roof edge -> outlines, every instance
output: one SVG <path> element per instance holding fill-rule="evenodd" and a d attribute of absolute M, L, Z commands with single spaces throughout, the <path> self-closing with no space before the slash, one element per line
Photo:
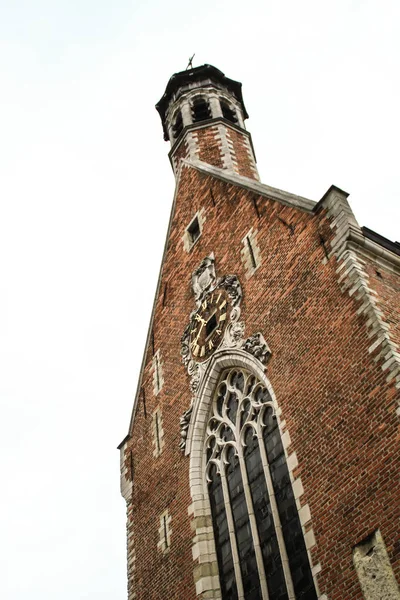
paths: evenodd
<path fill-rule="evenodd" d="M 294 207 L 309 212 L 313 212 L 316 202 L 304 197 L 299 196 L 283 190 L 269 186 L 253 179 L 229 172 L 223 169 L 208 164 L 201 161 L 190 161 L 183 158 L 181 162 L 190 167 L 194 168 L 203 173 L 210 175 L 228 183 L 234 184 L 263 196 L 276 200 L 284 205 Z"/>

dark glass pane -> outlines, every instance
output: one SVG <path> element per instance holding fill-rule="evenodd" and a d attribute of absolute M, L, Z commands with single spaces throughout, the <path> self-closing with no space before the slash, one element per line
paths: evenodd
<path fill-rule="evenodd" d="M 251 406 L 250 400 L 247 399 L 243 402 L 241 411 L 242 411 L 240 422 L 240 423 L 241 428 L 244 424 L 249 414 L 250 414 Z"/>
<path fill-rule="evenodd" d="M 229 425 L 223 425 L 221 428 L 220 433 L 221 437 L 225 442 L 232 441 L 234 440 L 234 436 L 233 432 L 230 427 L 227 426 Z"/>
<path fill-rule="evenodd" d="M 250 393 L 253 389 L 256 382 L 256 380 L 254 376 L 250 376 L 247 382 L 246 389 L 246 395 L 250 394 Z"/>
<path fill-rule="evenodd" d="M 297 600 L 316 600 L 317 596 L 314 585 L 302 530 L 293 493 L 277 421 L 272 415 L 272 411 L 268 411 L 264 418 L 265 427 L 263 433 L 269 466 L 276 498 L 279 516 L 281 521 L 283 535 L 288 556 L 295 594 Z"/>
<path fill-rule="evenodd" d="M 227 478 L 236 536 L 244 591 L 245 600 L 262 600 L 259 576 L 256 561 L 254 547 L 247 508 L 238 458 L 234 454 L 234 450 L 232 447 L 228 452 Z"/>
<path fill-rule="evenodd" d="M 258 387 L 255 394 L 255 398 L 257 402 L 264 403 L 272 400 L 271 396 L 267 388 L 261 387 Z"/>
<path fill-rule="evenodd" d="M 243 374 L 240 370 L 239 372 L 235 372 L 231 379 L 232 383 L 233 386 L 243 392 L 244 386 L 244 376 Z"/>
<path fill-rule="evenodd" d="M 222 596 L 224 600 L 237 600 L 238 596 L 233 564 L 233 560 L 225 508 L 221 479 L 217 472 L 216 467 L 212 465 L 209 471 L 209 475 L 211 482 L 209 485 L 209 493 L 214 531 L 216 549 L 219 571 Z"/>
<path fill-rule="evenodd" d="M 207 460 L 207 461 L 211 458 L 216 442 L 215 437 L 213 437 L 209 440 L 206 454 Z"/>
<path fill-rule="evenodd" d="M 227 403 L 227 415 L 230 420 L 235 424 L 236 422 L 236 418 L 238 406 L 238 401 L 236 393 L 232 392 L 229 395 Z"/>
<path fill-rule="evenodd" d="M 248 427 L 245 437 L 245 444 L 244 453 L 249 484 L 252 497 L 254 510 L 263 558 L 270 600 L 287 600 L 288 597 L 276 533 L 272 515 L 270 500 L 267 489 L 263 467 L 257 438 L 253 429 Z"/>

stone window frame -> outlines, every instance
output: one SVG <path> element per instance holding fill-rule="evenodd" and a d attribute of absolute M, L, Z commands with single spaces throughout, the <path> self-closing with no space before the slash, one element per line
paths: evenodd
<path fill-rule="evenodd" d="M 241 253 L 242 261 L 244 265 L 245 269 L 245 276 L 248 280 L 256 271 L 260 266 L 262 262 L 261 257 L 261 253 L 259 245 L 257 239 L 258 230 L 251 228 L 242 239 L 242 246 Z"/>
<path fill-rule="evenodd" d="M 165 444 L 164 439 L 164 434 L 162 413 L 161 408 L 158 406 L 152 415 L 152 442 L 154 447 L 153 451 L 153 455 L 155 458 L 161 455 L 163 448 Z"/>
<path fill-rule="evenodd" d="M 272 397 L 292 486 L 316 590 L 319 600 L 327 600 L 325 595 L 320 595 L 317 578 L 322 566 L 318 563 L 313 563 L 311 550 L 316 544 L 311 521 L 310 509 L 308 504 L 301 505 L 301 497 L 305 494 L 300 476 L 295 479 L 294 472 L 298 464 L 296 453 L 290 450 L 291 441 L 285 421 L 281 419 L 281 412 L 271 385 L 265 374 L 265 366 L 258 360 L 242 350 L 229 349 L 216 352 L 211 359 L 193 402 L 192 418 L 189 426 L 185 453 L 190 455 L 189 479 L 192 502 L 188 509 L 188 513 L 193 519 L 192 527 L 194 532 L 192 554 L 195 562 L 194 575 L 197 596 L 207 592 L 207 598 L 221 600 L 221 591 L 210 504 L 205 473 L 205 455 L 204 448 L 207 427 L 216 386 L 223 371 L 229 368 L 243 368 L 256 376 L 268 390 Z"/>
<path fill-rule="evenodd" d="M 164 554 L 168 553 L 171 545 L 171 536 L 172 532 L 171 523 L 172 518 L 167 508 L 160 516 L 160 525 L 158 530 L 159 536 L 159 541 L 157 545 L 158 549 Z"/>
<path fill-rule="evenodd" d="M 154 353 L 152 360 L 152 365 L 151 369 L 153 372 L 153 390 L 154 396 L 157 396 L 163 387 L 164 383 L 163 370 L 163 363 L 160 350 L 156 350 L 158 351 Z"/>
<path fill-rule="evenodd" d="M 203 232 L 203 229 L 205 221 L 205 209 L 203 208 L 196 212 L 187 226 L 184 234 L 182 238 L 183 243 L 185 251 L 189 253 L 196 244 L 201 237 Z M 197 219 L 199 227 L 199 234 L 195 240 L 193 240 L 189 230 L 190 228 Z"/>

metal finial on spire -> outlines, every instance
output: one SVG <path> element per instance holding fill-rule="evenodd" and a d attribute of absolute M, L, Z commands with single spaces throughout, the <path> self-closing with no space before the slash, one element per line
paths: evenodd
<path fill-rule="evenodd" d="M 192 64 L 194 56 L 196 55 L 194 53 L 190 59 L 189 57 L 189 61 L 188 64 L 186 68 L 186 70 L 193 68 L 193 64 Z"/>

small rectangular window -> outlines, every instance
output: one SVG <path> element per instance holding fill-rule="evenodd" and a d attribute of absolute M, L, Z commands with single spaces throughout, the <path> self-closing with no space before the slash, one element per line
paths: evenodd
<path fill-rule="evenodd" d="M 198 218 L 196 216 L 188 227 L 187 231 L 189 235 L 191 245 L 193 245 L 200 235 L 200 227 Z"/>
<path fill-rule="evenodd" d="M 202 208 L 198 211 L 197 211 L 184 231 L 182 239 L 185 251 L 190 252 L 192 248 L 199 238 L 202 236 L 205 219 L 205 210 L 206 209 Z"/>
<path fill-rule="evenodd" d="M 257 267 L 257 263 L 255 257 L 251 241 L 249 236 L 249 234 L 246 238 L 248 249 L 253 269 L 254 269 Z"/>

